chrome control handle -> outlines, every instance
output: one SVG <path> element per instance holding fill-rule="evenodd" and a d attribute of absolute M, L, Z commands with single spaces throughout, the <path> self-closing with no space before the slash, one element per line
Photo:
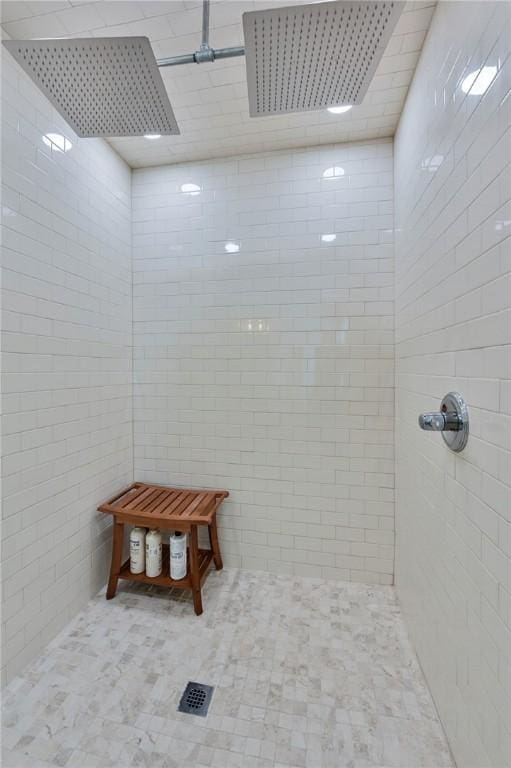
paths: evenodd
<path fill-rule="evenodd" d="M 442 400 L 439 412 L 432 412 L 420 414 L 418 419 L 420 428 L 426 431 L 440 431 L 447 446 L 452 450 L 456 452 L 463 450 L 467 443 L 469 431 L 468 410 L 465 402 L 462 396 L 458 393 L 454 392 L 450 392 Z"/>
<path fill-rule="evenodd" d="M 460 428 L 460 423 L 456 412 L 432 412 L 428 413 L 424 413 L 419 416 L 419 425 L 423 430 L 430 431 L 458 431 Z"/>

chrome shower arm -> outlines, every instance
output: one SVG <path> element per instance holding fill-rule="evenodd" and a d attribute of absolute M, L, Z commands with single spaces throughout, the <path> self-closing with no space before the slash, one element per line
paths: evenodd
<path fill-rule="evenodd" d="M 213 49 L 214 57 L 216 59 L 220 59 L 236 57 L 245 56 L 245 50 L 244 46 L 236 46 L 234 47 L 230 47 L 217 49 Z"/>
<path fill-rule="evenodd" d="M 198 51 L 194 53 L 175 56 L 156 60 L 158 67 L 176 66 L 178 65 L 196 63 L 202 63 L 206 61 L 214 61 L 217 59 L 221 59 L 245 56 L 245 49 L 242 45 L 236 47 L 232 47 L 216 49 L 207 49 L 207 56 L 203 56 L 203 51 Z"/>
<path fill-rule="evenodd" d="M 217 59 L 229 58 L 243 56 L 245 53 L 245 48 L 240 46 L 216 49 L 211 48 L 209 44 L 209 22 L 210 0 L 203 0 L 202 29 L 202 35 L 200 49 L 193 53 L 180 55 L 156 60 L 158 67 L 174 66 L 193 63 L 213 62 Z"/>
<path fill-rule="evenodd" d="M 210 0 L 203 0 L 202 30 L 201 49 L 209 49 L 209 20 Z"/>
<path fill-rule="evenodd" d="M 169 66 L 175 66 L 184 64 L 197 63 L 195 57 L 195 53 L 186 54 L 169 57 L 161 59 L 156 59 L 157 66 L 161 68 Z"/>

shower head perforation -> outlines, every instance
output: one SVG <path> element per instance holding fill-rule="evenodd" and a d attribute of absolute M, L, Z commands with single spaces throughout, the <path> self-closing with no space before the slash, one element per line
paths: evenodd
<path fill-rule="evenodd" d="M 152 133 L 177 135 L 179 131 L 149 40 L 144 37 L 119 37 L 115 38 L 81 38 L 46 40 L 2 41 L 6 47 L 25 71 L 49 99 L 53 105 L 80 137 L 104 137 L 137 136 Z"/>
<path fill-rule="evenodd" d="M 243 20 L 250 115 L 254 116 L 322 109 L 333 105 L 361 103 L 404 5 L 396 0 L 337 0 L 333 1 L 244 13 Z"/>

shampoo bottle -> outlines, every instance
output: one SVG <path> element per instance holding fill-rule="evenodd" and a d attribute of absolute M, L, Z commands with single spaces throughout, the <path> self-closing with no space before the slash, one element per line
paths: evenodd
<path fill-rule="evenodd" d="M 170 577 L 174 580 L 180 580 L 186 578 L 187 568 L 187 548 L 186 535 L 179 531 L 177 531 L 169 536 L 170 562 Z"/>
<path fill-rule="evenodd" d="M 145 544 L 146 532 L 145 528 L 140 527 L 136 527 L 131 530 L 130 537 L 130 571 L 134 574 L 140 574 L 144 572 L 145 568 Z"/>
<path fill-rule="evenodd" d="M 151 529 L 146 536 L 146 575 L 149 577 L 156 577 L 160 575 L 162 571 L 162 540 L 161 533 L 155 529 Z"/>

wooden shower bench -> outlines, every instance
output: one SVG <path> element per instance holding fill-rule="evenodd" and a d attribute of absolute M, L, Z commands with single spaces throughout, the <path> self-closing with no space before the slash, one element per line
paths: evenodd
<path fill-rule="evenodd" d="M 201 585 L 205 578 L 210 563 L 213 559 L 217 571 L 223 568 L 217 533 L 216 512 L 222 502 L 229 494 L 227 490 L 204 490 L 175 488 L 136 482 L 99 506 L 99 511 L 113 515 L 114 522 L 111 566 L 106 598 L 110 599 L 115 596 L 119 579 L 134 581 L 192 590 L 195 614 L 200 615 L 202 611 Z M 187 575 L 183 580 L 173 580 L 170 576 L 169 544 L 162 545 L 162 573 L 156 577 L 149 577 L 145 574 L 131 574 L 129 559 L 122 563 L 124 524 L 173 531 L 178 530 L 189 534 L 189 551 Z M 207 525 L 211 549 L 198 549 L 198 525 Z"/>

